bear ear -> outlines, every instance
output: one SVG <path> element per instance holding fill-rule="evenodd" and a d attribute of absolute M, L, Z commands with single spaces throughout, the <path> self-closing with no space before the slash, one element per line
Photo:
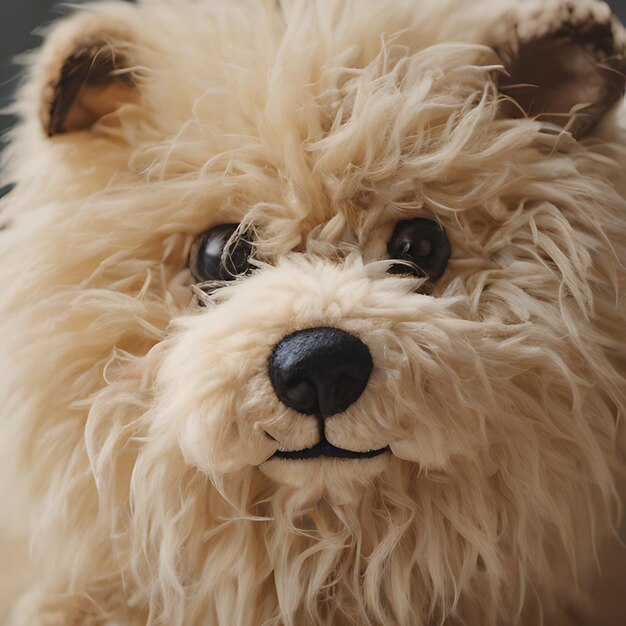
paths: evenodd
<path fill-rule="evenodd" d="M 73 17 L 52 34 L 44 49 L 43 81 L 40 105 L 40 117 L 44 132 L 50 137 L 61 134 L 91 129 L 101 119 L 115 112 L 124 104 L 138 101 L 139 95 L 128 52 L 131 47 L 128 39 L 119 28 L 106 28 L 91 15 Z"/>
<path fill-rule="evenodd" d="M 504 64 L 506 71 L 498 77 L 499 90 L 508 97 L 504 110 L 511 116 L 527 115 L 562 126 L 576 137 L 580 137 L 593 128 L 610 108 L 623 96 L 626 80 L 625 40 L 623 28 L 605 3 L 592 0 L 578 0 L 567 2 L 560 0 L 530 0 L 518 3 L 506 32 L 494 47 Z"/>

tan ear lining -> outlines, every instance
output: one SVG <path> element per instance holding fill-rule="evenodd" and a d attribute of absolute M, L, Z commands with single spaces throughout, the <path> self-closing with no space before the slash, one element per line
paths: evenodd
<path fill-rule="evenodd" d="M 623 95 L 626 83 L 626 65 L 623 29 L 609 11 L 599 11 L 604 5 L 598 2 L 564 3 L 559 6 L 559 12 L 542 17 L 534 15 L 532 25 L 516 22 L 514 32 L 509 40 L 494 46 L 504 63 L 507 73 L 497 77 L 500 91 L 510 99 L 503 109 L 506 115 L 514 116 L 526 115 L 559 125 L 579 137 L 591 130 Z M 585 6 L 589 7 L 587 14 L 580 8 Z M 533 34 L 533 27 L 539 32 Z"/>
<path fill-rule="evenodd" d="M 116 110 L 125 103 L 137 101 L 138 95 L 133 75 L 125 70 L 127 66 L 124 57 L 109 44 L 101 41 L 78 44 L 62 64 L 59 74 L 46 86 L 43 94 L 41 116 L 44 129 L 50 137 L 60 134 L 89 129 L 100 119 Z"/>

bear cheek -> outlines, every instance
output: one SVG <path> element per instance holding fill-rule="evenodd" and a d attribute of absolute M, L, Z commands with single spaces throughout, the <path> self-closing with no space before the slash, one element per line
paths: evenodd
<path fill-rule="evenodd" d="M 272 456 L 277 446 L 259 430 L 242 423 L 239 419 L 231 417 L 231 413 L 218 407 L 214 407 L 206 413 L 199 411 L 185 418 L 178 432 L 178 442 L 186 463 L 196 466 L 209 475 L 223 475 L 239 471 L 250 465 L 259 465 Z"/>
<path fill-rule="evenodd" d="M 210 316 L 197 316 L 186 321 L 179 335 L 174 337 L 171 349 L 162 363 L 157 378 L 157 400 L 155 404 L 153 426 L 154 432 L 177 441 L 186 463 L 196 466 L 206 473 L 216 475 L 237 471 L 248 465 L 259 465 L 275 452 L 276 444 L 254 425 L 260 417 L 242 406 L 243 389 L 253 384 L 258 375 L 259 361 L 253 353 L 247 358 L 236 357 L 221 349 L 219 339 L 209 335 L 212 327 Z"/>

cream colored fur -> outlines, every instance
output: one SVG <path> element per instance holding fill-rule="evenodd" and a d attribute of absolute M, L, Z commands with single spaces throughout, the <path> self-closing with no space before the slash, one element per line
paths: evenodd
<path fill-rule="evenodd" d="M 0 204 L 6 228 L 0 233 L 0 455 L 6 567 L 0 576 L 9 626 L 88 625 L 212 626 L 386 624 L 560 625 L 583 599 L 603 537 L 617 520 L 618 439 L 625 402 L 623 288 L 625 132 L 615 110 L 582 142 L 536 120 L 501 117 L 495 80 L 501 60 L 485 45 L 510 27 L 512 2 L 333 0 L 274 2 L 182 1 L 96 4 L 59 23 L 36 58 L 17 105 L 23 118 L 5 154 L 5 177 L 19 184 Z M 279 403 L 266 372 L 273 345 L 293 330 L 322 325 L 341 328 L 360 337 L 373 353 L 374 373 L 362 397 L 345 412 L 328 420 L 328 440 L 355 451 L 390 446 L 391 453 L 369 460 L 267 461 L 280 445 L 292 451 L 317 443 L 316 423 Z M 141 97 L 89 130 L 47 139 L 41 129 L 42 94 L 72 46 L 91 32 L 101 32 L 131 63 Z M 199 308 L 185 263 L 190 242 L 211 225 L 242 221 L 258 233 L 257 266 L 253 273 L 218 290 Z M 416 293 L 417 280 L 386 274 L 386 244 L 397 220 L 424 215 L 441 221 L 452 243 L 452 260 L 431 296 Z"/>

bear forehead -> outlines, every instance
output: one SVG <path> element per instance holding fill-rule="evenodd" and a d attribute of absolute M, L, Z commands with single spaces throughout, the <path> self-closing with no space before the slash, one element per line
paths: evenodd
<path fill-rule="evenodd" d="M 502 69 L 492 49 L 469 44 L 437 43 L 475 38 L 475 33 L 432 26 L 435 9 L 428 3 L 398 1 L 391 12 L 387 2 L 361 13 L 350 3 L 287 3 L 284 13 L 264 9 L 260 3 L 184 3 L 176 8 L 161 4 L 126 7 L 111 3 L 95 9 L 97 18 L 110 17 L 121 37 L 111 44 L 138 86 L 141 98 L 118 109 L 109 129 L 104 121 L 90 134 L 63 135 L 39 146 L 39 171 L 54 171 L 55 180 L 32 181 L 66 206 L 78 233 L 105 231 L 129 253 L 173 233 L 197 234 L 216 224 L 246 222 L 255 227 L 273 255 L 301 248 L 307 239 L 376 245 L 373 259 L 382 255 L 394 222 L 417 215 L 433 217 L 444 224 L 452 239 L 471 239 L 472 255 L 478 251 L 477 243 L 508 221 L 520 206 L 544 201 L 556 205 L 548 211 L 560 211 L 583 187 L 566 185 L 588 172 L 588 183 L 596 174 L 590 161 L 581 172 L 575 160 L 585 161 L 579 152 L 570 157 L 571 137 L 555 137 L 530 120 L 508 119 L 500 113 L 495 75 Z M 526 229 L 526 220 L 517 215 L 516 225 Z M 122 215 L 126 231 L 118 229 Z"/>
<path fill-rule="evenodd" d="M 449 218 L 456 209 L 481 209 L 499 202 L 499 183 L 506 175 L 514 150 L 520 149 L 522 162 L 536 157 L 528 136 L 520 142 L 520 134 L 498 143 L 498 139 L 514 126 L 510 120 L 496 119 L 497 94 L 488 70 L 467 65 L 476 60 L 476 50 L 451 45 L 434 53 L 412 53 L 404 47 L 394 50 L 394 58 L 381 49 L 365 67 L 316 66 L 317 80 L 309 80 L 297 70 L 303 66 L 292 59 L 293 67 L 278 64 L 253 70 L 222 60 L 221 68 L 230 70 L 213 83 L 196 85 L 187 97 L 170 101 L 163 89 L 162 71 L 144 80 L 144 116 L 150 128 L 142 136 L 136 131 L 129 168 L 137 184 L 155 186 L 155 203 L 167 203 L 174 212 L 180 203 L 171 197 L 179 192 L 197 207 L 197 229 L 221 222 L 248 220 L 256 226 L 272 230 L 275 239 L 288 221 L 290 230 L 298 223 L 301 234 L 316 237 L 323 233 L 319 226 L 334 220 L 332 227 L 323 231 L 324 237 L 333 239 L 348 226 L 357 240 L 376 228 L 423 210 Z M 119 117 L 135 115 L 131 108 Z"/>
<path fill-rule="evenodd" d="M 395 203 L 413 210 L 424 205 L 420 187 L 469 186 L 472 172 L 479 176 L 485 165 L 476 158 L 490 141 L 494 151 L 511 150 L 509 145 L 496 146 L 496 138 L 511 122 L 493 120 L 496 90 L 486 64 L 491 59 L 485 50 L 455 44 L 425 49 L 401 41 L 390 16 L 373 28 L 371 18 L 361 30 L 358 17 L 348 30 L 341 21 L 328 24 L 311 10 L 300 29 L 286 25 L 274 14 L 237 5 L 227 10 L 220 4 L 219 21 L 214 10 L 194 6 L 193 14 L 152 10 L 146 17 L 159 31 L 158 41 L 130 45 L 142 94 L 141 102 L 118 113 L 133 154 L 128 163 L 138 182 L 160 184 L 174 180 L 189 188 L 222 187 L 218 204 L 235 214 L 259 203 L 277 206 L 298 205 L 319 223 L 342 211 L 350 221 L 362 209 Z M 489 169 L 500 169 L 500 162 L 493 158 Z M 320 37 L 323 28 L 329 29 L 325 38 Z"/>

